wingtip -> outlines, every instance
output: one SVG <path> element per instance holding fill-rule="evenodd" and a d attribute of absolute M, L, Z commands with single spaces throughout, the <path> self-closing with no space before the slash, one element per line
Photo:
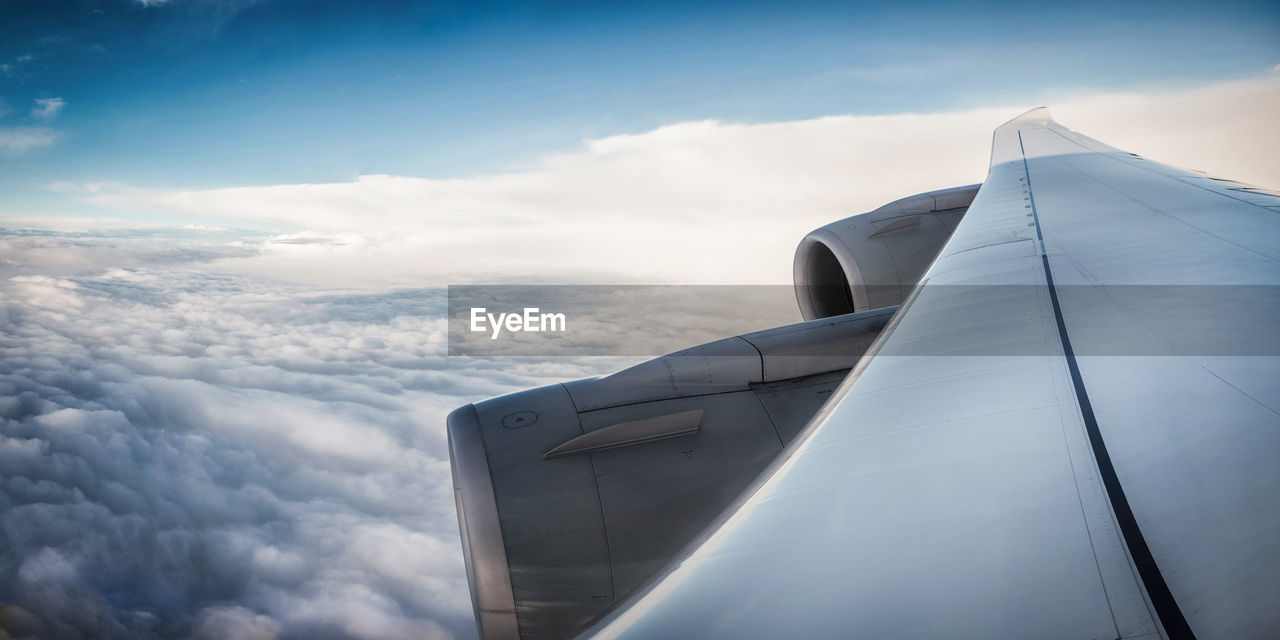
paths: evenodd
<path fill-rule="evenodd" d="M 1001 125 L 1002 128 L 1009 125 L 1015 125 L 1036 124 L 1047 125 L 1055 122 L 1052 117 L 1047 107 L 1041 106 L 1029 110 Z"/>
<path fill-rule="evenodd" d="M 1041 106 L 1029 110 L 1015 118 L 1014 121 L 1025 121 L 1054 122 L 1047 106 Z"/>
<path fill-rule="evenodd" d="M 1041 106 L 1029 110 L 1006 122 L 996 129 L 993 135 L 993 143 L 991 161 L 991 166 L 1021 158 L 1022 152 L 1019 132 L 1024 129 L 1049 128 L 1056 125 L 1047 107 Z M 1017 141 L 1012 137 L 1018 135 Z"/>

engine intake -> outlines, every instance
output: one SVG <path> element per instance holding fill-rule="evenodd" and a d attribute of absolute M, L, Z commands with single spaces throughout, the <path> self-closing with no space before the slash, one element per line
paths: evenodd
<path fill-rule="evenodd" d="M 980 185 L 970 185 L 928 192 L 903 198 L 866 213 L 853 216 L 816 229 L 802 240 L 795 255 L 793 272 L 797 301 L 806 321 L 900 304 L 920 280 L 947 241 L 975 197 Z"/>

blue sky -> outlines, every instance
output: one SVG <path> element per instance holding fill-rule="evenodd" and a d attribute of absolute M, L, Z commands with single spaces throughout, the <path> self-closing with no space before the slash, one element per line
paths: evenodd
<path fill-rule="evenodd" d="M 51 145 L 0 155 L 0 213 L 31 215 L 67 213 L 77 206 L 71 196 L 46 189 L 50 183 L 110 181 L 148 188 L 193 188 L 350 180 L 362 174 L 462 177 L 523 167 L 545 153 L 576 149 L 583 140 L 695 119 L 759 122 L 848 113 L 927 112 L 1049 97 L 1071 91 L 1168 87 L 1261 74 L 1280 62 L 1280 8 L 1270 3 L 1165 3 L 1157 9 L 1124 3 L 1007 5 L 811 3 L 452 3 L 171 0 L 74 0 L 0 3 L 0 97 L 8 107 L 0 128 L 42 129 L 57 138 Z M 41 119 L 36 100 L 62 99 L 62 109 Z"/>

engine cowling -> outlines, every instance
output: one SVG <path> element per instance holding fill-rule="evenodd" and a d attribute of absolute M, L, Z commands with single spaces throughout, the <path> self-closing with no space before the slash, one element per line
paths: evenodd
<path fill-rule="evenodd" d="M 795 439 L 889 322 L 896 307 L 774 328 L 705 344 L 639 364 L 609 376 L 559 384 L 486 400 L 458 409 L 448 417 L 449 448 L 466 566 L 480 635 L 487 640 L 573 637 L 602 613 L 631 594 L 701 532 Z"/>
<path fill-rule="evenodd" d="M 981 185 L 970 185 L 922 193 L 897 200 L 871 211 L 831 223 L 809 233 L 800 243 L 794 259 L 793 274 L 797 300 L 804 318 L 812 320 L 901 304 L 932 263 L 964 215 Z"/>

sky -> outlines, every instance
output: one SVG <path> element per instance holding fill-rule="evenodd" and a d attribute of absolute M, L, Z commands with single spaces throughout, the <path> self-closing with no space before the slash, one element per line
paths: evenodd
<path fill-rule="evenodd" d="M 146 188 L 194 188 L 344 181 L 372 173 L 454 179 L 532 166 L 541 155 L 579 149 L 583 141 L 693 120 L 759 123 L 844 114 L 930 113 L 1013 103 L 1035 106 L 1069 92 L 1169 88 L 1259 75 L 1280 63 L 1280 9 L 1267 2 L 1084 3 L 1048 6 L 1023 3 L 683 3 L 435 3 L 273 0 L 57 0 L 49 2 L 4 2 L 0 34 L 0 97 L 5 103 L 0 211 L 25 215 L 85 213 L 89 209 L 46 188 L 50 183 L 110 181 Z"/>
<path fill-rule="evenodd" d="M 1064 125 L 1155 160 L 1274 188 L 1280 181 L 1280 9 L 1272 3 L 982 3 L 437 3 L 264 0 L 0 1 L 0 638 L 468 638 L 474 635 L 452 499 L 443 419 L 452 408 L 494 395 L 614 371 L 636 358 L 479 358 L 447 355 L 444 285 L 487 283 L 788 284 L 795 245 L 811 229 L 913 193 L 983 181 L 994 127 L 1029 108 L 1046 104 Z"/>

